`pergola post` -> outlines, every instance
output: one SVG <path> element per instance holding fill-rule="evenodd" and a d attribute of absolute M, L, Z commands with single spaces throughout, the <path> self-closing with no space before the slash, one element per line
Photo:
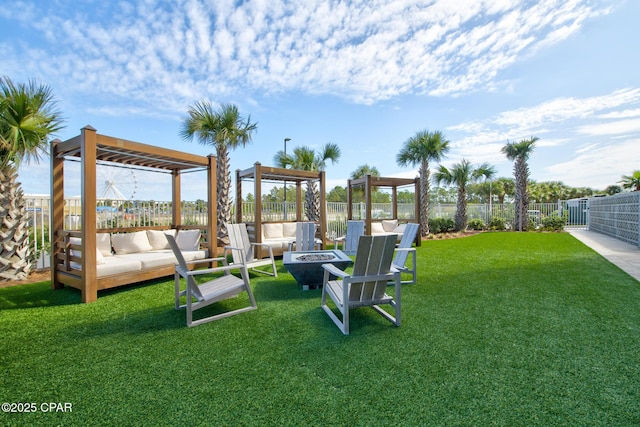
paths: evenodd
<path fill-rule="evenodd" d="M 173 170 L 171 174 L 172 178 L 172 227 L 177 228 L 181 223 L 181 206 L 180 175 L 178 170 Z"/>
<path fill-rule="evenodd" d="M 82 249 L 82 280 L 85 285 L 82 290 L 82 301 L 86 303 L 95 301 L 97 298 L 97 273 L 96 268 L 97 264 L 96 249 L 96 234 L 97 230 L 96 221 L 96 208 L 97 204 L 96 189 L 97 180 L 96 175 L 97 151 L 97 141 L 96 130 L 90 126 L 86 126 L 81 131 L 81 156 L 83 160 L 81 164 L 81 190 L 82 204 L 81 209 L 82 215 L 81 219 L 82 227 L 81 231 Z"/>
<path fill-rule="evenodd" d="M 58 146 L 61 142 L 58 138 L 51 142 L 50 156 L 51 166 L 51 193 L 50 210 L 51 214 L 50 221 L 50 238 L 52 243 L 50 257 L 50 265 L 51 283 L 52 289 L 62 289 L 64 286 L 57 278 L 55 266 L 57 261 L 58 253 L 55 249 L 59 246 L 54 243 L 61 237 L 57 230 L 64 230 L 64 159 L 58 155 Z"/>

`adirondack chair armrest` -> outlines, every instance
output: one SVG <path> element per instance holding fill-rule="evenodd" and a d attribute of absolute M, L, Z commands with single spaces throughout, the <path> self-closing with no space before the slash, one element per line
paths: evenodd
<path fill-rule="evenodd" d="M 199 264 L 217 262 L 222 262 L 226 267 L 227 263 L 226 258 L 222 257 L 214 257 L 216 258 L 211 258 L 199 259 L 190 261 L 186 261 L 187 266 L 188 265 Z"/>
<path fill-rule="evenodd" d="M 180 268 L 180 273 L 183 277 L 190 276 L 195 276 L 200 275 L 220 272 L 224 272 L 225 274 L 229 274 L 229 271 L 239 268 L 234 265 L 223 265 L 225 266 L 203 269 L 191 270 L 185 271 Z"/>
<path fill-rule="evenodd" d="M 396 246 L 395 251 L 402 251 L 411 253 L 411 252 L 415 253 L 416 252 L 416 248 L 415 247 L 407 248 L 403 248 L 397 247 Z"/>
<path fill-rule="evenodd" d="M 332 264 L 326 263 L 328 264 L 323 264 L 321 265 L 324 270 L 325 270 L 325 275 L 327 271 L 328 272 L 333 275 L 338 277 L 343 278 L 349 277 L 349 274 L 340 269 L 334 265 Z"/>
<path fill-rule="evenodd" d="M 273 258 L 273 250 L 271 246 L 269 244 L 263 243 L 252 242 L 251 245 L 255 247 L 256 246 L 266 247 L 268 249 L 269 257 L 272 258 Z"/>

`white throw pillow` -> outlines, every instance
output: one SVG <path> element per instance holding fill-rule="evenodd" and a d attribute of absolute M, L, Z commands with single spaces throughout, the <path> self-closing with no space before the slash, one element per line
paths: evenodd
<path fill-rule="evenodd" d="M 99 264 L 105 264 L 106 262 L 100 250 L 96 248 L 96 263 Z"/>
<path fill-rule="evenodd" d="M 133 253 L 144 252 L 152 250 L 152 247 L 145 231 L 137 231 L 139 232 L 126 233 L 112 234 L 111 239 L 113 247 L 117 255 L 121 255 Z"/>
<path fill-rule="evenodd" d="M 96 233 L 96 247 L 101 253 L 103 257 L 108 257 L 113 255 L 111 246 L 111 242 L 110 233 Z"/>
<path fill-rule="evenodd" d="M 262 232 L 265 239 L 274 239 L 283 238 L 283 228 L 282 223 L 269 223 L 262 225 Z M 295 237 L 295 231 L 294 234 Z"/>
<path fill-rule="evenodd" d="M 283 230 L 283 236 L 281 237 L 295 238 L 296 236 L 296 231 L 297 227 L 295 222 L 286 222 L 282 224 Z"/>
<path fill-rule="evenodd" d="M 382 223 L 377 222 L 373 222 L 371 225 L 371 234 L 380 234 L 385 232 Z"/>
<path fill-rule="evenodd" d="M 385 232 L 393 232 L 396 227 L 397 227 L 398 223 L 398 221 L 394 219 L 395 220 L 382 220 L 382 226 Z"/>
<path fill-rule="evenodd" d="M 153 250 L 157 250 L 170 249 L 169 244 L 166 235 L 170 235 L 175 238 L 177 230 L 173 229 L 161 231 L 162 230 L 148 230 L 146 231 L 149 242 L 153 249 Z"/>
<path fill-rule="evenodd" d="M 105 264 L 105 260 L 102 254 L 98 248 L 96 248 L 96 260 L 97 264 Z M 75 237 L 71 237 L 69 240 L 70 244 L 75 245 L 81 245 L 82 240 L 79 238 Z M 71 249 L 71 255 L 75 257 L 81 257 L 82 255 L 81 251 L 79 250 L 75 250 Z"/>
<path fill-rule="evenodd" d="M 181 230 L 177 232 L 176 241 L 178 246 L 181 251 L 195 251 L 199 250 L 199 246 L 201 235 L 201 230 Z"/>

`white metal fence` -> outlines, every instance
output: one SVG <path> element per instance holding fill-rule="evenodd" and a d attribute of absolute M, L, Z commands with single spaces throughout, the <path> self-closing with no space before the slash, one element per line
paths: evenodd
<path fill-rule="evenodd" d="M 144 225 L 171 226 L 171 202 L 155 202 L 128 201 L 124 202 L 98 202 L 97 228 L 130 227 Z M 31 242 L 37 268 L 47 268 L 49 262 L 47 254 L 49 247 L 49 222 L 50 202 L 48 197 L 26 197 L 26 207 L 32 227 Z M 530 204 L 529 214 L 536 224 L 540 224 L 541 219 L 554 213 L 559 213 L 567 218 L 569 226 L 587 227 L 586 208 L 571 201 L 563 201 L 558 203 Z M 514 219 L 514 208 L 512 204 L 469 204 L 468 209 L 468 219 L 480 218 L 487 223 L 494 217 L 503 218 L 508 225 Z M 327 206 L 327 233 L 330 237 L 344 234 L 346 230 L 347 212 L 347 203 L 329 202 Z M 191 225 L 206 225 L 206 204 L 199 202 L 189 202 L 183 201 L 181 206 L 182 224 Z M 79 198 L 67 198 L 65 202 L 65 228 L 78 230 L 81 226 L 81 207 Z M 263 221 L 282 221 L 284 217 L 284 203 L 263 203 L 262 217 Z M 454 218 L 456 211 L 456 204 L 430 204 L 430 218 Z M 372 219 L 392 218 L 392 205 L 388 203 L 373 203 L 372 208 Z M 415 209 L 414 203 L 398 204 L 398 218 L 413 218 Z M 255 214 L 253 203 L 243 203 L 243 221 L 252 222 Z M 365 203 L 356 203 L 352 205 L 353 219 L 365 219 Z M 290 216 L 296 209 L 295 203 L 287 203 L 286 210 Z M 233 213 L 232 221 L 236 220 Z"/>

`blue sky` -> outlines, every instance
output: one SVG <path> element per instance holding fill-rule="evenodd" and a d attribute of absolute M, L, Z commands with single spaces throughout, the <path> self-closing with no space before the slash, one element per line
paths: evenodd
<path fill-rule="evenodd" d="M 230 152 L 232 170 L 248 168 L 257 161 L 270 166 L 285 137 L 291 139 L 286 150 L 302 145 L 319 149 L 329 141 L 342 148 L 341 161 L 326 168 L 327 188 L 345 185 L 350 174 L 361 164 L 375 166 L 383 176 L 415 177 L 418 169 L 398 167 L 395 156 L 407 139 L 422 129 L 441 130 L 451 142 L 451 151 L 443 164 L 449 166 L 464 158 L 474 163 L 494 163 L 499 176 L 512 176 L 512 165 L 499 150 L 505 143 L 535 136 L 540 138 L 530 159 L 531 178 L 537 181 L 561 181 L 570 186 L 603 189 L 640 167 L 640 25 L 640 2 L 628 0 L 548 0 L 544 1 L 480 0 L 319 1 L 283 2 L 276 0 L 216 1 L 10 1 L 0 0 L 0 73 L 20 82 L 32 78 L 51 86 L 66 119 L 66 128 L 57 135 L 62 140 L 76 136 L 84 125 L 91 125 L 105 135 L 206 155 L 214 149 L 180 140 L 179 132 L 188 107 L 200 100 L 238 105 L 241 113 L 259 124 L 252 145 Z M 20 176 L 25 193 L 49 193 L 49 162 L 22 166 Z M 168 179 L 138 172 L 136 198 L 169 200 Z M 183 199 L 204 198 L 200 179 L 184 183 Z M 68 168 L 66 195 L 79 194 L 72 167 Z"/>

